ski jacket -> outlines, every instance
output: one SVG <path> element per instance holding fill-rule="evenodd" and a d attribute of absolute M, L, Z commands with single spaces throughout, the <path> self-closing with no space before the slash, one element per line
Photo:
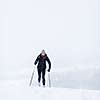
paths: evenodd
<path fill-rule="evenodd" d="M 48 62 L 49 66 L 49 71 L 51 68 L 51 63 L 47 55 L 45 53 L 45 56 L 43 56 L 40 54 L 35 61 L 34 65 L 35 63 L 35 66 L 38 62 L 38 64 L 37 68 L 43 70 L 41 69 L 46 69 L 46 60 Z"/>

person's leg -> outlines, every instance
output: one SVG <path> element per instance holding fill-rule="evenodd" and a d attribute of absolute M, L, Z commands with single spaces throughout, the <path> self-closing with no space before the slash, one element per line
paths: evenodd
<path fill-rule="evenodd" d="M 42 72 L 42 80 L 44 87 L 45 85 L 45 69 L 43 69 Z"/>
<path fill-rule="evenodd" d="M 41 71 L 42 70 L 38 69 L 38 83 L 40 83 L 41 79 Z"/>

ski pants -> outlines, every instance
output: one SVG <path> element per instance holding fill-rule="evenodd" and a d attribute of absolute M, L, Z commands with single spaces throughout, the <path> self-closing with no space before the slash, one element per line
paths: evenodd
<path fill-rule="evenodd" d="M 42 75 L 42 82 L 44 86 L 45 84 L 45 73 L 46 69 L 39 69 L 38 67 L 37 71 L 38 69 L 38 81 L 40 84 L 41 78 Z"/>

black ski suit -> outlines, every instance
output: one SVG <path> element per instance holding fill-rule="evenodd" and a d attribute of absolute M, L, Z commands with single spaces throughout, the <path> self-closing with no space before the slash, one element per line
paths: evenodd
<path fill-rule="evenodd" d="M 38 62 L 37 68 L 38 72 L 38 81 L 40 84 L 41 76 L 42 73 L 42 79 L 43 81 L 42 80 L 44 86 L 45 84 L 45 78 L 46 64 L 46 60 L 48 62 L 49 66 L 48 72 L 50 72 L 51 67 L 51 63 L 47 55 L 46 54 L 43 56 L 40 54 L 35 61 L 34 65 L 35 63 L 35 66 Z"/>

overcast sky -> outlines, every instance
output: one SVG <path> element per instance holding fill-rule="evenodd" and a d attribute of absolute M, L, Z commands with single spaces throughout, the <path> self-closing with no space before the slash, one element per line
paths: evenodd
<path fill-rule="evenodd" d="M 0 55 L 1 65 L 9 68 L 10 66 L 15 67 L 32 67 L 33 62 L 41 51 L 43 49 L 45 49 L 52 62 L 52 65 L 57 67 L 60 66 L 69 67 L 67 66 L 78 64 L 99 64 L 100 56 L 100 28 L 99 30 L 100 24 L 100 10 L 99 6 L 100 4 L 99 0 L 4 0 L 0 1 L 0 20 L 2 24 L 0 24 L 1 38 L 0 36 L 1 51 Z"/>

